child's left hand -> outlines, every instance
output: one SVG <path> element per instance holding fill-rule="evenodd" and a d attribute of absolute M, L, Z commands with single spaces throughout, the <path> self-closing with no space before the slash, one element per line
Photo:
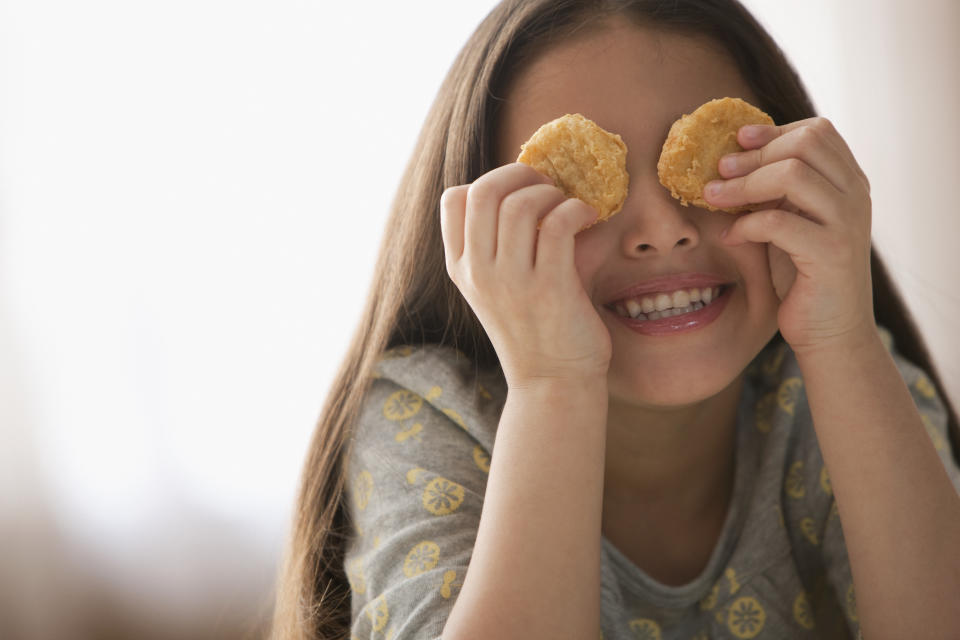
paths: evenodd
<path fill-rule="evenodd" d="M 762 203 L 762 209 L 737 216 L 722 240 L 732 246 L 749 242 L 768 243 L 772 281 L 782 301 L 778 314 L 779 331 L 795 352 L 818 349 L 875 332 L 870 269 L 871 206 L 869 182 L 842 138 L 826 118 L 814 118 L 779 126 L 762 125 L 741 127 L 737 140 L 746 151 L 722 157 L 718 168 L 725 179 L 708 183 L 703 197 L 715 207 Z"/>

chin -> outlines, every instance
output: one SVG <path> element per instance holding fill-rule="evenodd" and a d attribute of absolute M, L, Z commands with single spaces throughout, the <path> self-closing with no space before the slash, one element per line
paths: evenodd
<path fill-rule="evenodd" d="M 639 407 L 660 408 L 678 408 L 697 404 L 716 396 L 738 381 L 749 362 L 721 362 L 716 359 L 704 358 L 695 363 L 675 361 L 651 366 L 638 366 L 634 364 L 618 363 L 615 356 L 608 375 L 608 389 L 612 400 Z"/>

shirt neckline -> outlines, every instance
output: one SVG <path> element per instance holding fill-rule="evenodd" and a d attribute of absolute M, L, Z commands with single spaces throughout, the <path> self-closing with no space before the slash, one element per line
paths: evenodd
<path fill-rule="evenodd" d="M 755 439 L 749 437 L 751 432 L 746 423 L 753 394 L 748 381 L 742 390 L 736 425 L 737 444 L 734 454 L 735 475 L 731 501 L 719 536 L 707 564 L 698 577 L 683 585 L 673 586 L 662 583 L 652 577 L 635 564 L 604 536 L 601 536 L 603 556 L 615 574 L 621 590 L 627 595 L 651 605 L 674 608 L 690 606 L 705 597 L 722 573 L 733 552 L 740 534 L 752 469 L 749 463 L 756 460 L 751 449 Z"/>

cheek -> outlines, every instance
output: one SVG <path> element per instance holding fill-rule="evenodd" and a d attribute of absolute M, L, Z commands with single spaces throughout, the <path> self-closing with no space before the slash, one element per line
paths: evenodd
<path fill-rule="evenodd" d="M 574 258 L 575 266 L 584 287 L 592 299 L 592 285 L 598 272 L 606 259 L 610 254 L 610 250 L 603 242 L 600 234 L 592 233 L 593 229 L 581 233 L 576 237 Z"/>
<path fill-rule="evenodd" d="M 772 281 L 767 248 L 766 244 L 749 243 L 732 249 L 730 254 L 734 261 L 741 278 L 744 292 L 750 314 L 755 317 L 758 323 L 776 326 L 776 318 L 779 305 L 779 300 Z"/>

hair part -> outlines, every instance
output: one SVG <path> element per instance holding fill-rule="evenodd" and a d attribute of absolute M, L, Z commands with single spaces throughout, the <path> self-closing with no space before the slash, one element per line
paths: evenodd
<path fill-rule="evenodd" d="M 755 19 L 737 0 L 505 0 L 484 19 L 454 61 L 428 114 L 392 205 L 371 286 L 360 322 L 325 401 L 306 456 L 290 534 L 277 586 L 272 637 L 278 640 L 338 640 L 350 636 L 350 590 L 343 563 L 350 528 L 344 503 L 345 467 L 351 435 L 378 360 L 386 349 L 403 344 L 447 344 L 465 353 L 478 369 L 498 366 L 497 356 L 482 326 L 446 272 L 438 204 L 446 187 L 470 183 L 494 167 L 495 134 L 499 108 L 510 79 L 529 61 L 563 39 L 601 27 L 608 18 L 624 17 L 640 25 L 711 38 L 728 52 L 759 101 L 759 106 L 781 124 L 815 116 L 815 111 L 801 81 L 778 46 Z M 871 251 L 876 322 L 892 330 L 899 352 L 928 372 L 947 403 L 953 455 L 960 462 L 960 428 L 920 334 L 878 255 Z"/>

